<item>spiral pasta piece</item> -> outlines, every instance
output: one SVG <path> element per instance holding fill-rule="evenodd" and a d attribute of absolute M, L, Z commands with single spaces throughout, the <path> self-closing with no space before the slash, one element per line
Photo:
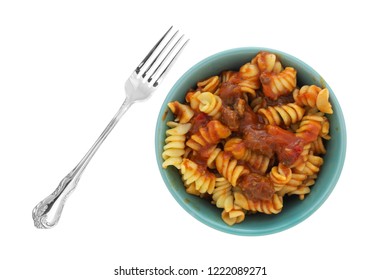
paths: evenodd
<path fill-rule="evenodd" d="M 322 112 L 329 114 L 333 114 L 333 111 L 331 103 L 329 101 L 329 92 L 327 88 L 324 88 L 324 89 L 320 91 L 317 98 L 316 103 L 317 108 Z"/>
<path fill-rule="evenodd" d="M 197 111 L 199 111 L 199 108 L 200 102 L 198 98 L 198 97 L 201 93 L 201 91 L 188 91 L 186 95 L 185 99 L 189 104 L 192 110 Z"/>
<path fill-rule="evenodd" d="M 315 85 L 305 85 L 300 88 L 301 89 L 296 88 L 293 92 L 293 97 L 295 101 L 297 104 L 312 107 L 316 107 L 316 102 L 318 94 L 321 90 L 321 88 Z"/>
<path fill-rule="evenodd" d="M 320 170 L 320 168 L 323 164 L 323 158 L 319 156 L 311 155 L 311 153 L 308 157 L 304 167 L 300 172 L 301 173 L 308 175 L 313 175 L 317 174 Z"/>
<path fill-rule="evenodd" d="M 311 191 L 310 187 L 315 184 L 315 180 L 312 178 L 308 178 L 299 186 L 294 190 L 287 193 L 288 196 L 294 195 L 298 195 L 300 200 L 303 200 L 305 197 L 305 195 L 310 193 Z"/>
<path fill-rule="evenodd" d="M 250 81 L 253 89 L 259 89 L 260 87 L 260 71 L 257 65 L 256 64 L 246 63 L 239 69 L 240 76 L 243 80 Z"/>
<path fill-rule="evenodd" d="M 211 194 L 214 190 L 215 186 L 215 179 L 216 181 L 215 175 L 206 170 L 202 168 L 196 163 L 186 158 L 182 161 L 180 169 L 185 186 L 189 186 L 195 182 L 195 189 L 201 193 L 207 193 Z"/>
<path fill-rule="evenodd" d="M 230 70 L 226 70 L 221 73 L 221 81 L 222 83 L 230 81 L 231 78 L 235 76 L 238 72 Z"/>
<path fill-rule="evenodd" d="M 298 89 L 293 90 L 293 97 L 296 103 L 300 105 L 308 106 L 312 108 L 316 108 L 323 113 L 332 114 L 333 112 L 331 103 L 329 101 L 329 92 L 327 88 L 322 89 L 315 85 L 305 85 Z"/>
<path fill-rule="evenodd" d="M 256 64 L 246 63 L 239 70 L 240 77 L 241 79 L 238 84 L 240 87 L 240 91 L 250 93 L 251 96 L 255 97 L 256 95 L 255 89 L 256 90 L 260 88 L 260 72 L 257 65 Z"/>
<path fill-rule="evenodd" d="M 303 170 L 305 166 L 306 162 L 308 159 L 309 154 L 311 153 L 311 149 L 312 145 L 311 143 L 304 145 L 303 150 L 299 157 L 296 161 L 291 167 L 292 168 L 295 170 Z"/>
<path fill-rule="evenodd" d="M 231 153 L 235 159 L 244 161 L 250 165 L 254 170 L 259 171 L 262 175 L 266 172 L 268 168 L 270 163 L 270 159 L 269 157 L 255 152 L 247 148 L 241 138 L 231 138 L 226 142 L 224 147 L 224 151 Z"/>
<path fill-rule="evenodd" d="M 188 185 L 184 184 L 186 192 L 192 195 L 193 195 L 197 196 L 202 197 L 203 194 L 196 189 L 196 184 L 194 183 L 192 183 Z"/>
<path fill-rule="evenodd" d="M 209 153 L 209 157 L 207 159 L 207 163 L 206 161 L 208 168 L 213 169 L 217 168 L 216 167 L 215 165 L 215 161 L 217 157 L 222 150 L 219 148 L 215 146 L 214 145 L 214 149 Z"/>
<path fill-rule="evenodd" d="M 248 150 L 245 145 L 243 141 L 243 139 L 236 137 L 232 138 L 231 138 L 227 141 L 226 142 L 224 146 L 224 151 L 229 152 L 233 155 L 234 158 L 239 160 L 248 157 Z"/>
<path fill-rule="evenodd" d="M 304 117 L 305 109 L 294 103 L 289 103 L 284 105 L 278 106 L 269 106 L 266 108 L 262 108 L 258 110 L 258 113 L 262 115 L 265 119 L 268 124 L 274 124 L 279 125 L 284 124 L 289 127 L 290 125 L 298 122 Z"/>
<path fill-rule="evenodd" d="M 288 194 L 298 189 L 298 187 L 302 185 L 305 180 L 306 180 L 308 176 L 309 175 L 292 172 L 291 178 L 289 182 L 283 186 L 280 190 L 276 191 L 279 196 L 283 196 L 286 194 Z"/>
<path fill-rule="evenodd" d="M 322 128 L 322 126 L 320 122 L 308 118 L 306 119 L 302 119 L 296 131 L 295 135 L 298 137 L 303 139 L 306 144 L 313 142 L 317 139 L 319 135 Z"/>
<path fill-rule="evenodd" d="M 252 59 L 251 63 L 253 64 L 257 64 L 261 72 L 270 72 L 279 73 L 283 70 L 281 62 L 280 62 L 275 54 L 264 51 L 263 51 L 259 53 Z"/>
<path fill-rule="evenodd" d="M 211 120 L 213 121 L 208 122 L 206 127 L 200 128 L 198 132 L 192 135 L 190 139 L 186 143 L 186 145 L 196 151 L 201 151 L 202 148 L 207 147 L 209 148 L 218 143 L 222 139 L 227 138 L 231 134 L 231 130 L 227 126 L 223 125 L 220 121 L 216 120 Z M 215 148 L 213 147 L 210 153 Z"/>
<path fill-rule="evenodd" d="M 281 188 L 285 185 L 291 180 L 292 176 L 292 170 L 288 167 L 280 163 L 278 166 L 273 166 L 269 174 L 269 177 L 274 186 L 276 191 Z"/>
<path fill-rule="evenodd" d="M 235 225 L 233 224 L 241 223 L 245 218 L 245 214 L 244 210 L 239 207 L 235 205 L 233 209 L 229 211 L 223 210 L 221 216 L 224 222 L 230 226 Z"/>
<path fill-rule="evenodd" d="M 302 174 L 293 172 L 291 176 L 291 180 L 286 184 L 287 186 L 296 187 L 300 186 L 301 185 L 303 181 L 307 179 L 307 175 L 306 174 Z"/>
<path fill-rule="evenodd" d="M 231 183 L 227 181 L 224 177 L 218 177 L 220 178 L 216 178 L 215 188 L 212 194 L 212 198 L 215 204 L 218 208 L 222 208 L 226 211 L 228 212 L 232 210 L 234 205 L 234 198 L 232 192 L 232 187 Z"/>
<path fill-rule="evenodd" d="M 242 222 L 245 217 L 245 211 L 236 205 L 234 203 L 234 198 L 232 190 L 232 186 L 230 182 L 228 182 L 224 177 L 216 178 L 215 188 L 212 194 L 212 199 L 216 206 L 216 207 L 224 209 L 221 214 L 221 217 L 226 224 L 231 225 Z"/>
<path fill-rule="evenodd" d="M 304 116 L 303 121 L 307 121 L 309 120 L 314 121 L 320 123 L 321 128 L 318 135 L 325 139 L 330 139 L 329 132 L 330 128 L 330 124 L 327 118 L 319 113 L 309 113 L 308 115 Z"/>
<path fill-rule="evenodd" d="M 261 97 L 258 97 L 254 98 L 250 104 L 250 106 L 256 114 L 258 111 L 258 110 L 265 107 L 265 103 L 264 98 L 260 96 Z"/>
<path fill-rule="evenodd" d="M 180 123 L 188 123 L 194 115 L 194 111 L 191 109 L 189 105 L 179 103 L 178 101 L 168 102 L 168 106 L 174 115 L 176 116 L 175 121 L 177 121 Z"/>
<path fill-rule="evenodd" d="M 198 95 L 199 105 L 199 109 L 202 113 L 203 112 L 212 117 L 217 118 L 219 117 L 221 113 L 222 101 L 220 97 L 210 92 L 202 92 L 202 93 Z"/>
<path fill-rule="evenodd" d="M 274 194 L 272 200 L 268 201 L 262 201 L 264 200 L 249 203 L 251 211 L 255 211 L 267 214 L 277 214 L 281 212 L 283 207 L 283 201 L 282 197 L 281 197 L 276 194 Z"/>
<path fill-rule="evenodd" d="M 237 185 L 237 181 L 239 177 L 250 172 L 243 166 L 238 164 L 237 160 L 232 158 L 232 154 L 222 151 L 218 155 L 215 161 L 217 171 L 225 178 L 235 187 Z"/>
<path fill-rule="evenodd" d="M 266 173 L 270 164 L 271 159 L 267 156 L 253 152 L 252 150 L 248 150 L 250 151 L 250 154 L 246 161 L 251 167 L 257 171 L 262 174 Z"/>
<path fill-rule="evenodd" d="M 165 139 L 166 144 L 163 148 L 162 159 L 163 157 L 164 161 L 162 165 L 165 170 L 169 165 L 175 166 L 178 170 L 182 162 L 183 158 L 182 158 L 185 153 L 185 144 L 186 138 L 185 134 L 189 131 L 191 127 L 190 123 L 185 124 L 181 124 L 174 122 L 168 122 L 167 124 L 169 128 L 166 132 L 167 137 Z"/>
<path fill-rule="evenodd" d="M 295 69 L 291 67 L 287 67 L 279 73 L 267 72 L 263 72 L 260 76 L 260 80 L 262 84 L 263 92 L 269 99 L 277 100 L 279 96 L 285 95 L 291 93 L 295 89 L 297 82 L 296 78 L 296 74 L 297 74 Z"/>
<path fill-rule="evenodd" d="M 311 143 L 311 151 L 316 155 L 325 154 L 327 152 L 324 144 L 323 141 L 322 137 L 318 136 L 316 141 L 315 139 L 315 141 Z"/>
<path fill-rule="evenodd" d="M 237 189 L 234 193 L 235 200 L 235 204 L 240 207 L 246 210 L 268 214 L 276 214 L 280 213 L 283 207 L 283 198 L 277 194 L 275 193 L 272 198 L 271 200 L 260 200 L 254 201 L 247 199 L 247 197 L 241 192 L 242 191 Z"/>
<path fill-rule="evenodd" d="M 199 90 L 202 92 L 208 92 L 215 93 L 218 88 L 220 83 L 220 79 L 219 76 L 213 76 L 203 81 L 197 83 L 198 90 Z"/>

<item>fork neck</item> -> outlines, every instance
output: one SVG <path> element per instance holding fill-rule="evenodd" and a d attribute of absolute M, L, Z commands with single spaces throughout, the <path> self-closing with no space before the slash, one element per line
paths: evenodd
<path fill-rule="evenodd" d="M 72 175 L 76 177 L 76 180 L 79 180 L 80 177 L 86 167 L 96 152 L 109 134 L 129 108 L 134 102 L 130 99 L 127 97 L 117 112 L 107 126 L 99 137 L 93 145 L 86 154 L 72 171 Z"/>
<path fill-rule="evenodd" d="M 111 121 L 94 144 L 78 164 L 60 183 L 56 190 L 50 195 L 39 203 L 33 210 L 33 219 L 37 228 L 50 228 L 55 226 L 58 222 L 66 200 L 75 188 L 83 172 L 91 159 L 102 143 L 124 114 L 133 103 L 130 99 L 126 99 Z"/>

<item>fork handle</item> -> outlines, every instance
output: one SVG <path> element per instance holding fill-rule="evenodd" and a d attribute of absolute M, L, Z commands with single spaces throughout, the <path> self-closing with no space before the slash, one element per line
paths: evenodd
<path fill-rule="evenodd" d="M 64 206 L 67 199 L 76 187 L 83 172 L 94 155 L 101 145 L 120 119 L 133 103 L 130 99 L 126 98 L 122 105 L 116 114 L 93 145 L 90 149 L 73 170 L 64 177 L 53 193 L 46 197 L 46 198 L 36 205 L 32 212 L 32 216 L 34 221 L 34 225 L 38 228 L 43 228 L 45 229 L 54 227 L 58 223 Z"/>

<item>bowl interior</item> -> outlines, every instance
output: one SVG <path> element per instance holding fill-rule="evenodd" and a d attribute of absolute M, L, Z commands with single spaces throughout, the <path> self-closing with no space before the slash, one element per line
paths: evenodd
<path fill-rule="evenodd" d="M 346 132 L 344 118 L 339 104 L 331 88 L 317 72 L 300 60 L 290 55 L 276 50 L 265 48 L 255 48 L 251 47 L 228 50 L 211 56 L 203 60 L 191 68 L 178 80 L 169 93 L 162 106 L 157 120 L 155 144 L 157 162 L 163 179 L 172 195 L 185 210 L 198 220 L 211 227 L 224 232 L 240 235 L 262 235 L 275 233 L 291 227 L 303 221 L 319 208 L 328 197 L 338 181 L 344 162 L 346 147 Z M 330 101 L 334 110 L 334 115 L 329 115 L 331 140 L 327 141 L 326 145 L 327 153 L 324 157 L 324 162 L 315 184 L 311 189 L 311 193 L 302 201 L 295 197 L 284 197 L 284 206 L 283 211 L 276 215 L 256 214 L 247 216 L 242 223 L 229 226 L 223 222 L 220 216 L 222 209 L 218 209 L 208 201 L 186 193 L 181 178 L 177 169 L 171 166 L 165 170 L 161 166 L 163 161 L 161 155 L 164 146 L 165 134 L 167 128 L 166 123 L 174 117 L 166 105 L 171 101 L 177 100 L 183 102 L 186 93 L 190 88 L 194 88 L 197 82 L 213 75 L 217 75 L 224 70 L 237 70 L 244 64 L 252 59 L 259 51 L 268 51 L 276 54 L 284 66 L 293 66 L 297 71 L 297 79 L 298 85 L 313 84 L 323 87 L 327 87 L 330 93 Z"/>

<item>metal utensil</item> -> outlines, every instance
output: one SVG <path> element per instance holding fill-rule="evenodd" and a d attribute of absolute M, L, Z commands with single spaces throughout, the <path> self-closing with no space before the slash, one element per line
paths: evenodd
<path fill-rule="evenodd" d="M 75 168 L 63 178 L 59 185 L 54 192 L 37 204 L 32 213 L 34 224 L 37 228 L 52 228 L 58 223 L 66 200 L 76 187 L 84 170 L 100 146 L 108 135 L 132 104 L 138 101 L 146 100 L 160 84 L 165 76 L 176 60 L 188 41 L 183 42 L 183 35 L 177 39 L 178 35 L 178 31 L 174 32 L 171 27 L 157 43 L 137 67 L 126 81 L 125 86 L 126 97 L 121 107 L 97 140 Z"/>

